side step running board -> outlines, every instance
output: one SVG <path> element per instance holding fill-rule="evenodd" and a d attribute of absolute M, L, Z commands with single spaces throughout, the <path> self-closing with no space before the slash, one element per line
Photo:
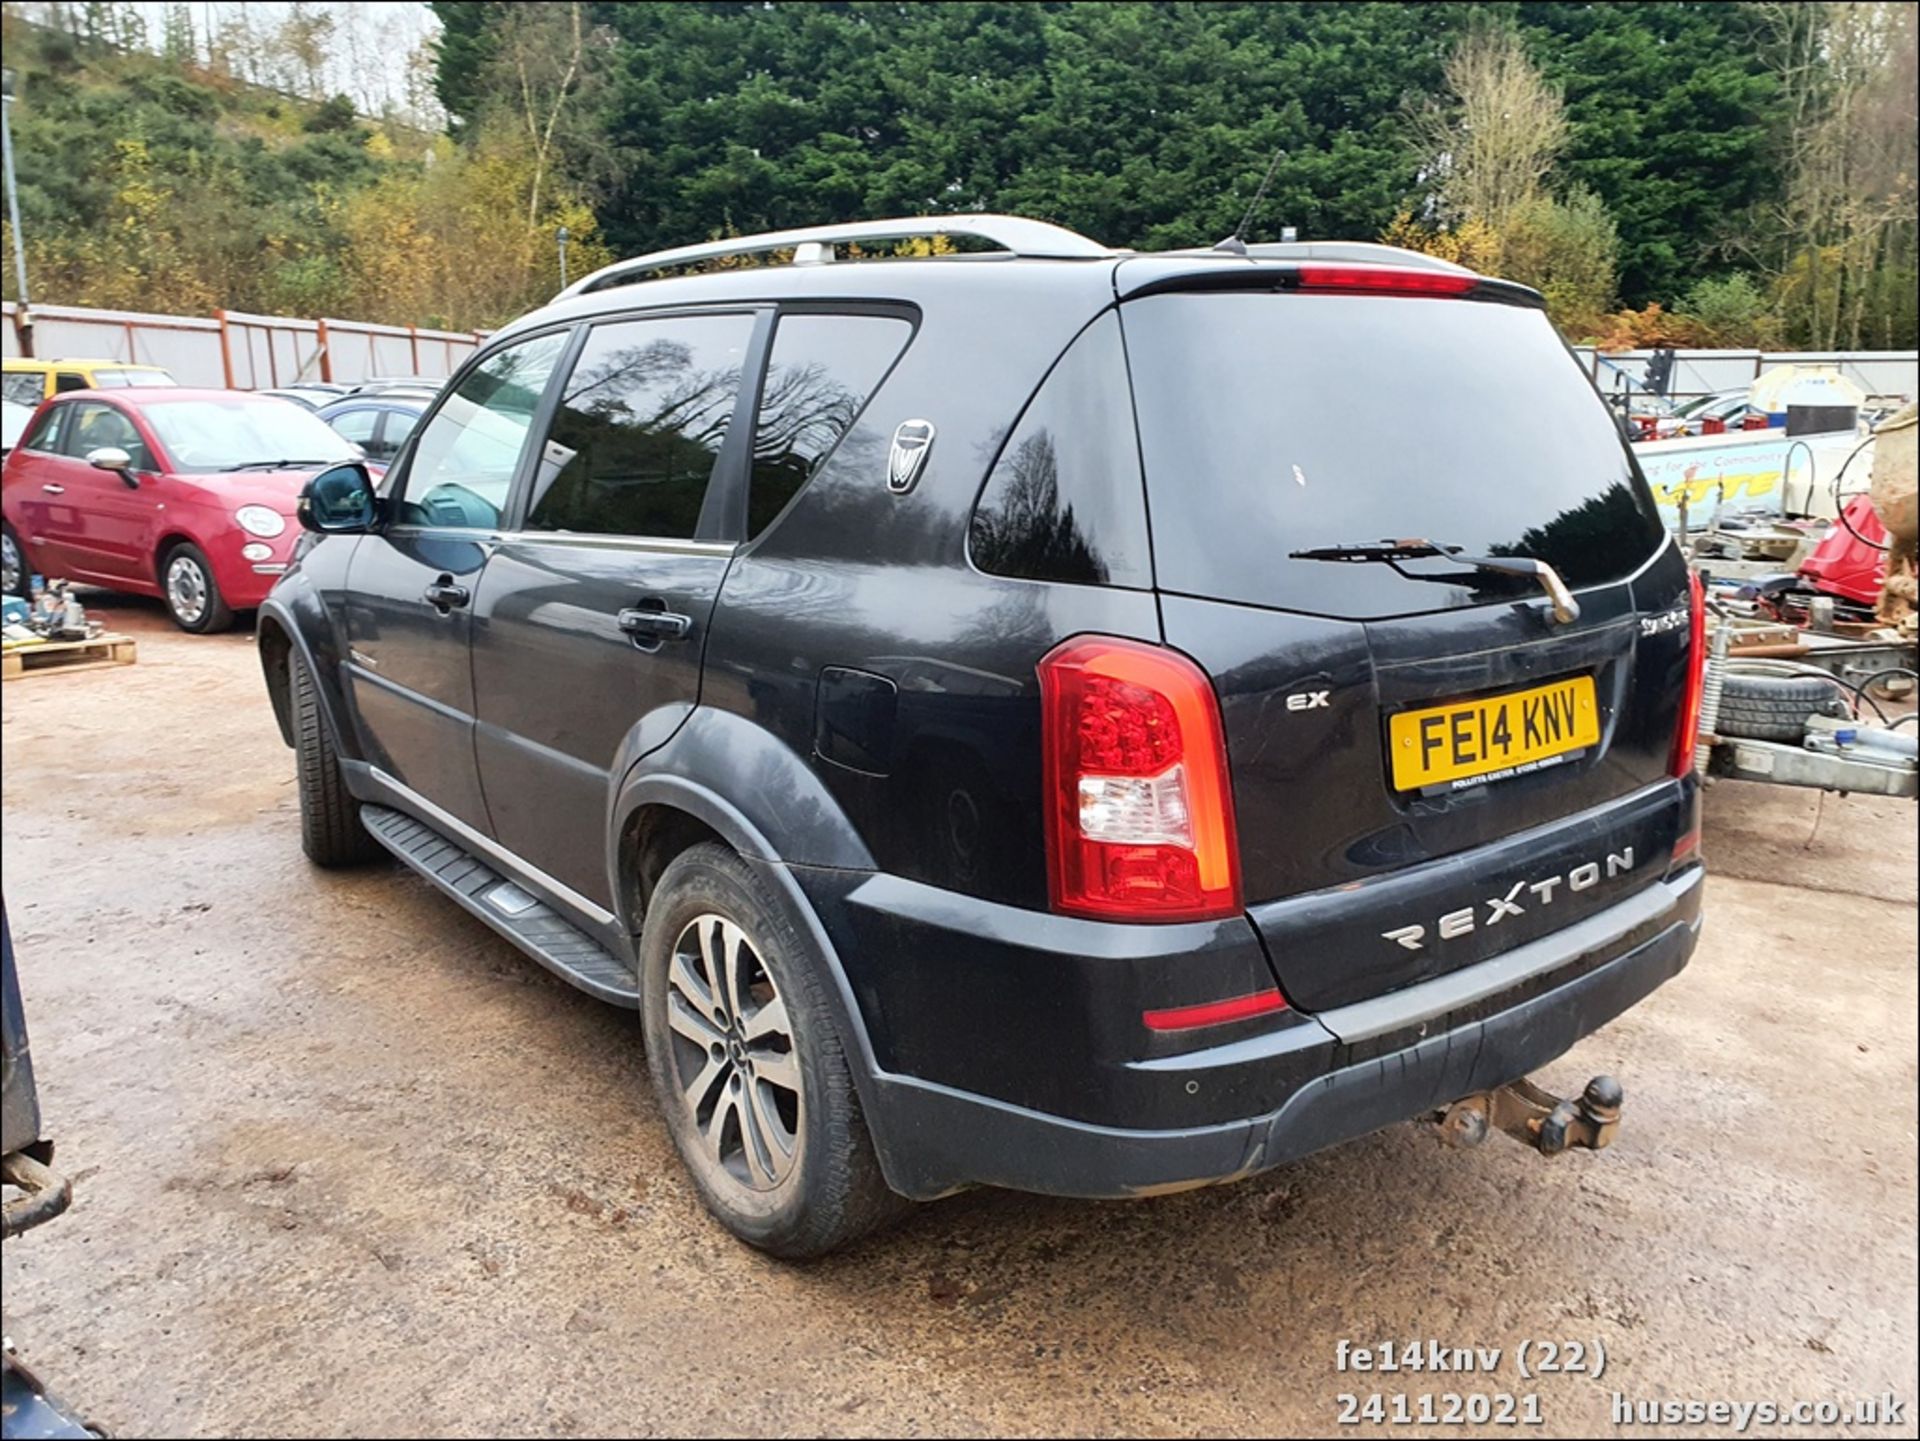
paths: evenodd
<path fill-rule="evenodd" d="M 637 980 L 628 966 L 553 910 L 432 827 L 394 809 L 363 803 L 360 816 L 368 831 L 397 857 L 558 976 L 599 999 L 630 1008 L 638 1008 Z"/>

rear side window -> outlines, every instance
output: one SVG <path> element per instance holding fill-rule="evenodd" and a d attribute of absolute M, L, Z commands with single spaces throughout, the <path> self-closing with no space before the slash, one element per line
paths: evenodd
<path fill-rule="evenodd" d="M 1144 496 L 1119 320 L 1110 312 L 1084 331 L 1049 374 L 1005 444 L 986 483 L 972 521 L 969 550 L 976 565 L 991 573 L 1040 580 L 1148 587 L 1152 585 Z"/>
<path fill-rule="evenodd" d="M 746 315 L 714 315 L 619 322 L 594 327 L 567 382 L 541 458 L 526 526 L 530 530 L 687 539 L 695 536 L 713 467 L 735 409 L 753 318 Z"/>
<path fill-rule="evenodd" d="M 749 506 L 749 535 L 758 535 L 812 477 L 848 431 L 911 336 L 912 324 L 898 316 L 801 314 L 784 314 L 778 322 L 757 415 Z"/>
<path fill-rule="evenodd" d="M 56 373 L 55 384 L 55 393 L 62 393 L 89 388 L 86 377 L 76 372 L 63 372 Z"/>
<path fill-rule="evenodd" d="M 1343 618 L 1381 618 L 1536 592 L 1531 582 L 1471 571 L 1443 559 L 1399 562 L 1415 579 L 1382 565 L 1296 558 L 1294 552 L 1416 538 L 1481 556 L 1523 556 L 1547 560 L 1571 586 L 1624 579 L 1652 556 L 1665 534 L 1608 413 L 1541 311 L 1526 307 L 1452 299 L 1243 293 L 1160 295 L 1128 303 L 1123 312 L 1145 462 L 1158 584 L 1172 591 Z"/>

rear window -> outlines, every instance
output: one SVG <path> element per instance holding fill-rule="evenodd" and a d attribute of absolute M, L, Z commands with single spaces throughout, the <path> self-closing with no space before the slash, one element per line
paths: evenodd
<path fill-rule="evenodd" d="M 92 373 L 93 387 L 97 389 L 143 387 L 174 386 L 178 383 L 167 371 L 155 369 L 117 369 L 96 367 Z"/>
<path fill-rule="evenodd" d="M 1622 579 L 1649 559 L 1665 534 L 1608 413 L 1541 312 L 1525 307 L 1448 299 L 1219 293 L 1154 296 L 1122 309 L 1146 473 L 1157 583 L 1171 591 L 1356 620 L 1413 613 L 1535 592 L 1531 582 L 1487 573 L 1444 583 L 1407 578 L 1386 566 L 1290 558 L 1302 550 L 1415 538 L 1475 555 L 1527 556 L 1548 561 L 1575 588 Z M 1462 568 L 1442 560 L 1400 561 L 1408 573 L 1459 576 Z"/>

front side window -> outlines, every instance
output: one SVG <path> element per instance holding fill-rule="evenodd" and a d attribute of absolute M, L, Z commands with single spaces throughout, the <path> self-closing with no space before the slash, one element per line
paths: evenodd
<path fill-rule="evenodd" d="M 913 333 L 911 323 L 898 317 L 799 313 L 783 315 L 776 330 L 756 422 L 749 508 L 749 536 L 761 533 L 816 472 L 854 424 L 864 406 Z"/>
<path fill-rule="evenodd" d="M 110 447 L 125 450 L 136 469 L 152 469 L 152 461 L 147 447 L 131 419 L 110 405 L 94 402 L 84 402 L 66 407 L 72 411 L 61 448 L 66 455 L 83 460 L 98 449 Z"/>
<path fill-rule="evenodd" d="M 370 447 L 380 418 L 380 412 L 371 408 L 360 408 L 346 411 L 332 416 L 326 422 L 341 437 L 366 449 Z"/>
<path fill-rule="evenodd" d="M 56 455 L 60 450 L 60 441 L 71 405 L 49 406 L 20 444 L 22 449 Z"/>
<path fill-rule="evenodd" d="M 399 523 L 457 528 L 492 528 L 500 524 L 511 484 L 546 385 L 570 338 L 562 332 L 540 336 L 495 352 L 472 371 L 434 413 L 416 444 L 397 513 Z"/>
<path fill-rule="evenodd" d="M 734 413 L 753 317 L 746 315 L 713 315 L 640 320 L 595 326 L 566 385 L 543 451 L 526 524 L 529 530 L 687 539 L 694 538 L 717 455 Z"/>

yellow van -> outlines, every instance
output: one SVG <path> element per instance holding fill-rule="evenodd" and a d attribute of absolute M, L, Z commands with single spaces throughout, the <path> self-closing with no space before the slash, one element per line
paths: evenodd
<path fill-rule="evenodd" d="M 57 393 L 81 389 L 107 389 L 140 386 L 171 386 L 179 383 L 162 367 L 104 359 L 66 359 L 48 360 L 8 357 L 4 361 L 4 399 L 15 404 L 36 407 L 43 399 Z"/>

